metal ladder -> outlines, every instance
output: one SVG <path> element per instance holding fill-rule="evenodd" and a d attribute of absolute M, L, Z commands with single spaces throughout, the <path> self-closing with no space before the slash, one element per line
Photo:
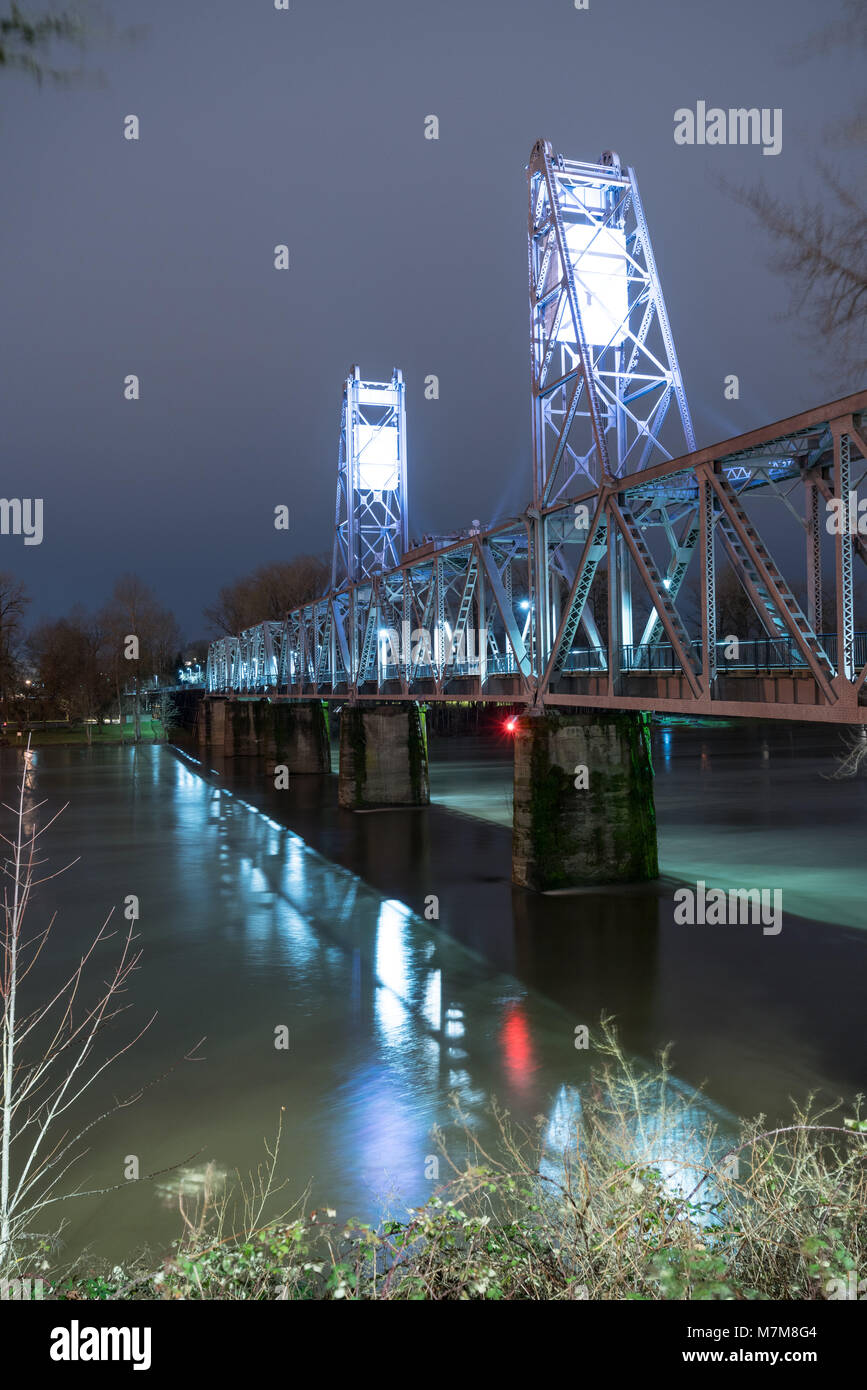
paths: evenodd
<path fill-rule="evenodd" d="M 736 513 L 773 587 L 798 629 L 804 641 L 828 678 L 833 679 L 836 672 L 796 599 L 739 502 L 734 490 L 726 479 L 720 479 L 721 490 L 726 496 L 729 505 Z M 738 563 L 743 569 L 779 637 L 789 639 L 792 631 L 780 612 L 772 592 L 750 556 L 729 516 L 721 509 L 718 523 Z"/>

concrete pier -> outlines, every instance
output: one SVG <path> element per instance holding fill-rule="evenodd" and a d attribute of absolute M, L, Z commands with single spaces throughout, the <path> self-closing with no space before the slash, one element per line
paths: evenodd
<path fill-rule="evenodd" d="M 269 745 L 268 756 L 273 751 L 275 762 L 287 766 L 291 775 L 309 775 L 331 773 L 331 755 L 328 712 L 321 700 L 299 702 L 287 702 L 266 706 L 271 712 L 270 736 L 273 741 L 273 749 Z"/>
<path fill-rule="evenodd" d="M 627 713 L 548 713 L 524 716 L 518 721 L 514 749 L 514 802 L 512 879 L 518 885 L 544 892 L 590 885 L 645 881 L 659 876 L 648 715 Z"/>
<path fill-rule="evenodd" d="M 344 705 L 341 716 L 338 799 L 341 806 L 355 810 L 389 806 L 423 806 L 429 804 L 429 783 L 427 745 L 423 712 L 415 702 L 400 704 L 374 704 Z"/>
<path fill-rule="evenodd" d="M 290 775 L 318 774 L 329 773 L 331 769 L 330 746 L 327 714 L 320 700 L 272 703 L 266 700 L 244 700 L 230 701 L 210 699 L 202 702 L 197 728 L 198 740 L 201 746 L 210 748 L 226 757 L 260 756 L 287 766 Z"/>
<path fill-rule="evenodd" d="M 195 735 L 198 746 L 204 750 L 211 742 L 211 733 L 213 718 L 214 701 L 204 697 L 200 702 L 196 713 L 195 728 Z"/>
<path fill-rule="evenodd" d="M 228 701 L 221 699 L 205 698 L 200 702 L 196 723 L 196 737 L 200 748 L 223 751 L 225 743 L 227 721 L 226 716 Z"/>
<path fill-rule="evenodd" d="M 274 751 L 268 745 L 269 722 L 264 712 L 264 702 L 239 700 L 230 702 L 226 708 L 223 755 L 229 757 L 268 755 Z"/>

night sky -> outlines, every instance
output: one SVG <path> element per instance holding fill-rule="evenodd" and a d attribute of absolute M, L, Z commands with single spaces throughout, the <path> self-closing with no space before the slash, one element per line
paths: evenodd
<path fill-rule="evenodd" d="M 400 365 L 407 379 L 410 533 L 444 530 L 522 510 L 531 491 L 525 165 L 537 137 L 572 158 L 594 161 L 609 147 L 637 171 L 700 446 L 831 399 L 861 384 L 833 375 L 829 348 L 809 345 L 797 322 L 781 321 L 790 301 L 786 283 L 767 269 L 774 249 L 753 220 L 719 185 L 758 182 L 790 202 L 813 193 L 825 126 L 848 111 L 858 58 L 839 51 L 795 66 L 786 50 L 836 13 L 809 0 L 733 0 L 715 7 L 690 0 L 593 0 L 585 13 L 568 0 L 292 0 L 287 14 L 266 0 L 117 0 L 104 6 L 118 28 L 143 25 L 141 36 L 102 38 L 56 59 L 87 69 L 87 78 L 59 89 L 10 74 L 0 75 L 0 160 L 2 164 L 2 436 L 5 496 L 45 498 L 43 544 L 0 536 L 0 567 L 22 578 L 34 598 L 30 619 L 103 603 L 119 573 L 133 569 L 174 609 L 188 638 L 206 633 L 201 611 L 222 584 L 263 562 L 331 548 L 341 386 L 351 363 L 376 380 Z M 702 100 L 718 106 L 782 107 L 782 153 L 767 158 L 758 146 L 686 147 L 673 143 L 674 111 Z M 425 401 L 422 383 L 429 372 L 440 377 L 440 400 Z M 273 508 L 290 505 L 291 531 L 274 531 Z M 141 377 L 141 400 L 123 400 L 127 373 Z M 722 380 L 739 375 L 740 401 L 725 401 Z M 290 247 L 289 272 L 272 267 L 278 242 Z M 141 121 L 139 142 L 123 139 L 124 116 Z M 423 138 L 428 114 L 440 118 L 439 141 Z"/>

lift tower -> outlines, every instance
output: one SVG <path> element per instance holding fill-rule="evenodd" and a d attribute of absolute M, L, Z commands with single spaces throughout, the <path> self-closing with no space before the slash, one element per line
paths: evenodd
<path fill-rule="evenodd" d="M 644 212 L 633 169 L 623 169 L 616 153 L 607 150 L 596 165 L 555 156 L 549 142 L 537 141 L 528 164 L 529 207 L 528 234 L 533 460 L 535 665 L 545 668 L 557 615 L 549 589 L 552 540 L 547 533 L 545 510 L 564 500 L 613 484 L 617 478 L 695 449 L 694 434 Z M 586 541 L 608 549 L 609 583 L 620 591 L 610 614 L 619 623 L 622 646 L 633 648 L 630 570 L 621 539 L 598 534 Z M 674 596 L 686 566 L 669 568 L 668 586 Z M 659 625 L 654 623 L 641 641 L 656 640 Z M 687 540 L 695 528 L 684 525 Z M 674 402 L 677 417 L 668 418 Z"/>
<path fill-rule="evenodd" d="M 362 381 L 357 364 L 344 382 L 341 418 L 332 574 L 332 589 L 338 589 L 368 579 L 375 573 L 398 566 L 407 547 L 408 532 L 406 454 L 405 387 L 401 371 L 395 368 L 390 383 Z"/>

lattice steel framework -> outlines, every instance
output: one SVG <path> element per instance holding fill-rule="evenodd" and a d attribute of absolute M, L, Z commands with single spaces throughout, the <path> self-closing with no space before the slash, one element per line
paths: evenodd
<path fill-rule="evenodd" d="M 598 486 L 695 447 L 694 434 L 647 223 L 634 171 L 622 168 L 618 155 L 608 150 L 597 165 L 566 160 L 542 140 L 534 146 L 528 167 L 528 246 L 535 509 L 541 510 L 591 484 Z M 536 549 L 540 562 L 535 585 L 533 646 L 548 654 L 553 637 L 548 574 L 555 563 L 539 518 Z M 698 533 L 696 515 L 682 517 L 683 537 L 673 535 L 671 513 L 663 506 L 641 518 L 639 526 L 661 525 L 671 542 L 672 560 L 665 577 L 676 596 Z M 624 536 L 610 533 L 611 572 L 618 576 L 615 612 L 624 648 L 633 647 L 632 565 Z M 639 645 L 660 641 L 664 628 L 654 619 Z"/>
<path fill-rule="evenodd" d="M 586 487 L 603 483 L 695 448 L 694 433 L 642 203 L 633 169 L 622 170 L 618 155 L 607 151 L 599 164 L 578 163 L 553 154 L 549 143 L 536 143 L 528 167 L 529 207 L 528 238 L 535 507 L 545 507 Z M 665 430 L 671 402 L 676 403 L 679 428 Z"/>
<path fill-rule="evenodd" d="M 291 612 L 283 623 L 269 622 L 211 644 L 206 677 L 209 693 L 272 698 L 477 700 L 588 708 L 646 709 L 667 713 L 739 715 L 866 724 L 867 632 L 856 630 L 854 562 L 867 562 L 867 546 L 857 531 L 858 495 L 867 474 L 867 391 L 588 491 L 543 512 L 558 596 L 550 654 L 543 663 L 531 648 L 535 531 L 530 513 L 487 530 L 474 531 L 409 553 L 402 564 Z M 803 609 L 747 510 L 754 497 L 781 501 L 804 532 L 804 573 L 820 563 L 823 544 L 835 576 L 834 621 L 829 630 L 817 631 L 809 600 Z M 661 498 L 675 498 L 698 519 L 698 612 L 673 601 L 640 522 Z M 661 622 L 665 639 L 639 652 L 625 650 L 610 616 L 611 594 L 605 592 L 612 536 L 621 537 L 634 571 L 636 610 Z M 719 628 L 715 577 L 724 555 L 765 635 L 742 643 L 735 654 Z M 604 583 L 596 609 L 598 642 L 588 643 L 581 622 Z M 588 506 L 592 519 L 583 534 L 574 527 L 574 506 Z M 802 516 L 789 497 L 800 488 L 808 499 Z M 840 503 L 842 525 L 830 527 L 831 503 Z M 826 505 L 811 505 L 812 488 Z"/>
<path fill-rule="evenodd" d="M 634 175 L 609 154 L 599 166 L 567 163 L 538 142 L 529 165 L 534 448 L 533 502 L 522 516 L 407 549 L 403 380 L 364 384 L 355 368 L 344 388 L 333 583 L 330 593 L 273 622 L 211 644 L 206 689 L 233 697 L 468 700 L 767 717 L 866 724 L 867 634 L 856 629 L 854 560 L 867 562 L 858 497 L 867 473 L 867 391 L 697 451 Z M 771 499 L 798 524 L 805 579 L 787 579 L 755 524 L 753 498 Z M 761 636 L 732 644 L 719 613 L 721 565 L 739 588 Z M 372 458 L 380 472 L 365 473 L 363 455 L 379 426 L 392 430 L 396 447 Z M 834 621 L 823 630 L 823 549 L 833 553 Z M 380 515 L 372 483 L 387 476 L 394 494 Z M 624 283 L 611 295 L 610 257 L 625 263 Z M 687 446 L 673 459 L 665 417 Z M 690 568 L 697 572 L 696 600 L 682 584 Z M 612 323 L 607 344 L 594 343 L 606 321 Z M 835 506 L 842 516 L 836 530 L 829 522 Z M 599 232 L 612 234 L 599 253 Z M 558 330 L 567 313 L 572 329 Z"/>
<path fill-rule="evenodd" d="M 337 589 L 399 564 L 407 545 L 407 502 L 405 386 L 401 372 L 396 368 L 389 383 L 362 381 L 358 366 L 354 366 L 345 382 L 342 400 L 332 574 L 332 587 Z"/>

